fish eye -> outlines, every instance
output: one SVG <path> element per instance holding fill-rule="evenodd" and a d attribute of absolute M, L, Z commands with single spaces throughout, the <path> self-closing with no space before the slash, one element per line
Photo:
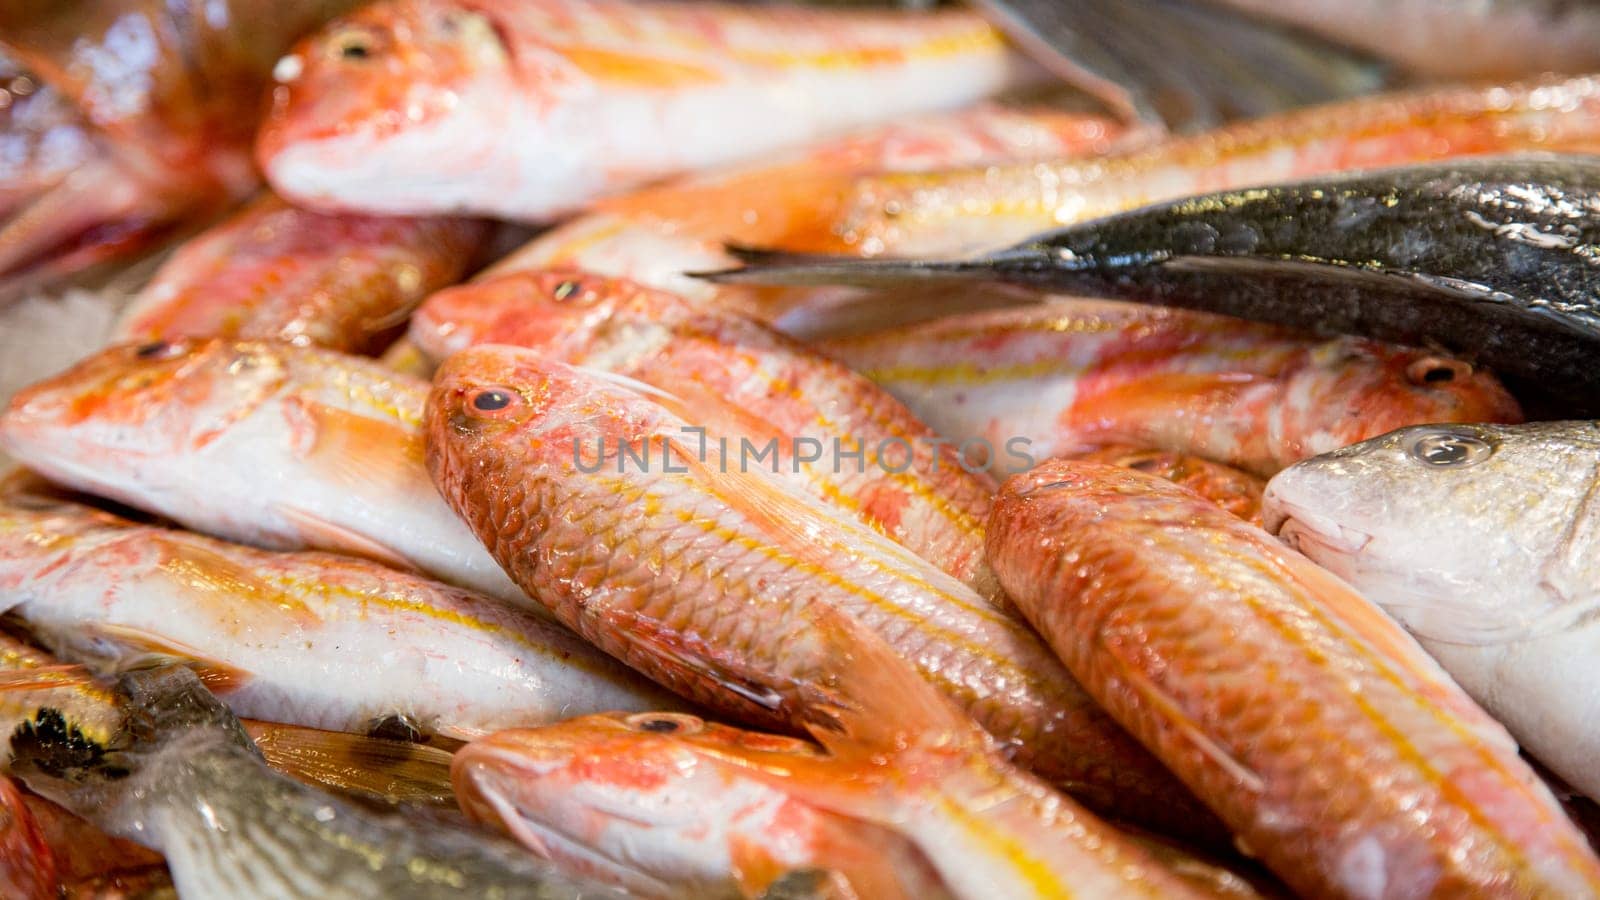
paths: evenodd
<path fill-rule="evenodd" d="M 349 28 L 335 36 L 331 44 L 333 52 L 341 59 L 351 61 L 364 61 L 375 55 L 375 38 L 363 29 Z"/>
<path fill-rule="evenodd" d="M 661 713 L 645 713 L 629 716 L 625 721 L 633 729 L 644 732 L 664 734 L 695 734 L 703 729 L 704 723 L 697 717 L 679 714 Z"/>
<path fill-rule="evenodd" d="M 485 413 L 492 413 L 504 411 L 512 405 L 515 394 L 509 390 L 501 388 L 488 388 L 477 392 L 471 396 L 470 403 L 473 409 Z"/>
<path fill-rule="evenodd" d="M 1451 383 L 1469 378 L 1473 371 L 1472 366 L 1464 361 L 1441 357 L 1427 357 L 1413 361 L 1407 368 L 1406 376 L 1411 383 L 1418 386 L 1427 386 Z"/>
<path fill-rule="evenodd" d="M 156 341 L 141 345 L 134 351 L 137 358 L 143 360 L 171 359 L 179 355 L 183 349 L 181 345 L 163 341 Z"/>
<path fill-rule="evenodd" d="M 580 293 L 582 286 L 579 281 L 572 279 L 567 279 L 562 281 L 556 286 L 552 292 L 553 299 L 559 302 L 567 301 Z"/>
<path fill-rule="evenodd" d="M 1454 432 L 1440 432 L 1426 435 L 1416 440 L 1410 447 L 1410 455 L 1419 462 L 1432 467 L 1443 468 L 1462 468 L 1474 465 L 1487 459 L 1494 454 L 1494 446 L 1475 436 Z"/>

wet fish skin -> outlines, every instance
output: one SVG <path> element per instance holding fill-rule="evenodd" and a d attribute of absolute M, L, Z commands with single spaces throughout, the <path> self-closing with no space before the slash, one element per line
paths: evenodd
<path fill-rule="evenodd" d="M 731 276 L 739 280 L 790 283 L 899 283 L 919 279 L 994 280 L 1044 290 L 1190 308 L 1332 333 L 1351 333 L 1416 345 L 1430 342 L 1552 393 L 1575 392 L 1575 405 L 1588 408 L 1600 403 L 1600 377 L 1589 361 L 1600 345 L 1600 316 L 1593 299 L 1599 279 L 1586 255 L 1597 234 L 1588 212 L 1600 205 L 1600 160 L 1590 157 L 1533 157 L 1458 161 L 1205 195 L 1071 226 L 989 255 L 961 261 L 837 261 L 782 263 Z"/>
<path fill-rule="evenodd" d="M 462 807 L 475 820 L 492 825 L 568 867 L 647 897 L 749 897 L 761 894 L 788 869 L 826 866 L 846 880 L 851 896 L 898 900 L 915 897 L 949 898 L 936 873 L 909 841 L 883 826 L 841 815 L 807 801 L 803 788 L 784 786 L 782 778 L 745 771 L 763 765 L 779 769 L 790 754 L 813 762 L 823 754 L 817 746 L 797 738 L 743 731 L 690 716 L 644 713 L 580 717 L 542 728 L 500 732 L 461 748 L 451 767 Z"/>
<path fill-rule="evenodd" d="M 530 605 L 438 495 L 424 469 L 421 419 L 428 383 L 390 370 L 376 362 L 316 348 L 269 342 L 181 339 L 171 342 L 113 347 L 58 376 L 18 393 L 0 419 L 0 444 L 10 456 L 62 484 L 161 515 L 206 534 L 274 550 L 318 549 L 370 557 L 399 568 L 410 568 L 513 604 Z"/>
<path fill-rule="evenodd" d="M 983 723 L 1018 760 L 1094 807 L 1205 839 L 1217 837 L 1206 817 L 1079 690 L 1038 639 L 1017 620 L 907 550 L 759 471 L 760 465 L 708 441 L 705 455 L 681 433 L 686 422 L 608 374 L 585 372 L 516 348 L 488 345 L 460 352 L 441 367 L 428 408 L 428 466 L 442 492 L 531 596 L 590 641 L 676 692 L 741 721 L 778 729 L 795 726 L 795 692 L 807 682 L 790 669 L 812 638 L 810 625 L 794 618 L 810 606 L 826 605 L 861 619 Z M 619 463 L 619 446 L 648 451 L 649 464 Z"/>
<path fill-rule="evenodd" d="M 1257 525 L 1261 524 L 1260 502 L 1265 483 L 1261 478 L 1239 470 L 1201 458 L 1174 452 L 1127 446 L 1113 445 L 1072 455 L 1072 459 L 1102 463 L 1154 474 L 1191 490 L 1240 518 Z"/>
<path fill-rule="evenodd" d="M 638 716 L 623 720 L 592 717 L 548 729 L 498 735 L 480 748 L 467 748 L 453 770 L 468 808 L 489 815 L 536 849 L 554 819 L 560 832 L 584 820 L 607 819 L 606 806 L 618 794 L 664 792 L 710 808 L 697 819 L 734 825 L 736 832 L 758 826 L 724 804 L 749 807 L 784 800 L 884 827 L 913 844 L 948 889 L 937 894 L 973 900 L 997 896 L 1020 899 L 1074 896 L 1206 896 L 1157 863 L 1130 839 L 1000 758 L 993 740 L 874 633 L 839 610 L 818 605 L 804 613 L 813 630 L 808 647 L 792 654 L 788 664 L 811 677 L 797 692 L 806 729 L 826 750 L 825 754 L 802 742 L 707 726 L 697 718 Z M 838 855 L 860 897 L 901 896 L 918 881 L 861 865 L 847 851 Z M 857 827 L 854 841 L 870 854 L 875 834 Z M 555 798 L 556 808 L 539 809 L 543 796 L 576 790 L 580 797 Z M 647 809 L 684 803 L 638 799 Z M 623 837 L 624 859 L 637 858 Z M 592 831 L 586 822 L 573 829 L 586 836 Z M 626 799 L 612 810 L 634 808 Z"/>
<path fill-rule="evenodd" d="M 899 119 L 812 143 L 774 159 L 669 182 L 598 200 L 595 210 L 548 230 L 492 266 L 488 274 L 571 265 L 598 275 L 626 278 L 689 298 L 748 313 L 792 334 L 813 326 L 812 319 L 832 320 L 836 291 L 777 291 L 716 285 L 688 276 L 686 272 L 728 267 L 736 262 L 723 247 L 727 240 L 764 245 L 808 221 L 833 215 L 835 181 L 843 174 L 888 171 L 916 171 L 959 165 L 983 165 L 1101 153 L 1132 140 L 1127 131 L 1107 118 L 1044 108 L 1012 108 L 995 102 L 952 111 Z"/>
<path fill-rule="evenodd" d="M 511 845 L 397 812 L 377 812 L 336 799 L 269 771 L 234 717 L 183 667 L 169 667 L 126 674 L 117 683 L 129 721 L 127 742 L 99 760 L 71 761 L 49 751 L 60 744 L 59 726 L 12 737 L 13 766 L 28 785 L 112 831 L 164 852 L 180 896 L 256 898 L 315 895 L 329 898 L 402 897 L 610 898 L 619 896 L 608 889 L 555 873 Z"/>
<path fill-rule="evenodd" d="M 1487 3 L 1456 0 L 1368 0 L 1364 2 L 1332 4 L 1319 0 L 1207 0 L 1304 29 L 1391 60 L 1416 73 L 1443 78 L 1509 78 L 1548 72 L 1585 73 L 1600 67 L 1600 11 L 1594 4 L 1567 0 L 1491 0 Z"/>
<path fill-rule="evenodd" d="M 1600 78 L 1562 76 L 1487 87 L 1435 87 L 1311 107 L 1107 155 L 1040 164 L 989 165 L 910 174 L 871 174 L 842 177 L 832 186 L 811 185 L 813 193 L 832 198 L 828 214 L 799 222 L 783 233 L 744 241 L 786 251 L 900 257 L 952 257 L 1000 248 L 1048 230 L 1150 205 L 1202 194 L 1325 177 L 1348 172 L 1523 152 L 1592 153 L 1600 149 Z"/>
<path fill-rule="evenodd" d="M 982 18 L 966 10 L 916 14 L 699 4 L 637 4 L 626 0 L 457 3 L 450 0 L 386 0 L 335 21 L 279 62 L 274 108 L 258 139 L 258 160 L 276 191 L 301 205 L 406 214 L 474 212 L 509 219 L 543 222 L 615 192 L 672 174 L 737 162 L 837 131 L 901 115 L 952 108 L 1024 82 L 1030 71 Z M 641 127 L 653 131 L 655 140 L 637 141 Z"/>
<path fill-rule="evenodd" d="M 429 294 L 461 279 L 490 235 L 489 223 L 463 218 L 410 218 L 330 215 L 295 209 L 269 193 L 180 247 L 129 305 L 113 336 L 113 342 L 151 341 L 187 337 L 220 337 L 254 340 L 281 340 L 359 354 L 378 352 L 393 337 L 408 313 Z"/>
<path fill-rule="evenodd" d="M 0 888 L 6 897 L 18 900 L 49 900 L 58 896 L 60 880 L 55 856 L 16 783 L 10 777 L 0 777 Z"/>
<path fill-rule="evenodd" d="M 1291 463 L 1410 423 L 1459 421 L 1521 421 L 1520 407 L 1491 374 L 1449 357 L 1356 338 L 1316 339 L 1271 326 L 1200 313 L 1117 302 L 1054 298 L 1032 307 L 981 312 L 821 341 L 818 349 L 883 385 L 944 437 L 956 442 L 979 438 L 1035 461 L 1120 442 L 1202 457 L 1266 476 Z"/>
<path fill-rule="evenodd" d="M 1459 683 L 1512 731 L 1526 750 L 1587 795 L 1600 795 L 1600 780 L 1593 765 L 1598 746 L 1592 727 L 1596 708 L 1591 693 L 1574 686 L 1588 684 L 1597 632 L 1591 620 L 1595 558 L 1595 470 L 1600 464 L 1600 432 L 1591 421 L 1572 421 L 1503 426 L 1473 424 L 1407 428 L 1289 468 L 1270 482 L 1264 508 L 1268 530 L 1362 591 L 1406 627 Z"/>
<path fill-rule="evenodd" d="M 221 214 L 231 204 L 247 197 L 259 182 L 248 155 L 273 61 L 302 33 L 355 4 L 353 0 L 139 0 L 104 3 L 58 3 L 53 0 L 17 0 L 0 9 L 0 43 L 71 108 L 96 146 L 72 172 L 0 222 L 0 269 L 11 292 L 139 252 L 187 225 Z"/>
<path fill-rule="evenodd" d="M 270 553 L 166 528 L 136 525 L 70 503 L 42 507 L 0 502 L 0 608 L 20 617 L 33 634 L 63 659 L 115 674 L 165 657 L 190 661 L 201 669 L 220 697 L 240 716 L 361 734 L 385 716 L 406 715 L 423 734 L 468 739 L 507 727 L 543 724 L 584 712 L 670 708 L 676 701 L 558 626 L 484 597 L 360 559 L 322 553 Z"/>
<path fill-rule="evenodd" d="M 1088 463 L 1055 460 L 1008 482 L 997 500 L 989 531 L 990 556 L 1008 592 L 1099 700 L 1224 817 L 1242 844 L 1301 894 L 1332 897 L 1396 897 L 1499 893 L 1521 896 L 1573 896 L 1593 893 L 1600 884 L 1600 862 L 1501 726 L 1480 710 L 1402 630 L 1349 586 L 1191 492 L 1147 474 Z"/>
<path fill-rule="evenodd" d="M 756 447 L 776 438 L 775 465 L 780 477 L 894 540 L 992 600 L 1001 594 L 983 559 L 981 524 L 997 486 L 979 454 L 970 463 L 888 393 L 849 369 L 738 314 L 622 279 L 601 277 L 567 267 L 511 273 L 440 292 L 429 299 L 412 322 L 411 340 L 438 360 L 473 343 L 525 346 L 561 362 L 611 371 L 666 391 L 683 402 L 676 411 L 693 425 L 710 429 L 706 439 L 750 440 Z"/>

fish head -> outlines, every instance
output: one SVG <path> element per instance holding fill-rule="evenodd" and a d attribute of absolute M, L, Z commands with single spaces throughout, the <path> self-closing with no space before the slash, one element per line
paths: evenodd
<path fill-rule="evenodd" d="M 1446 424 L 1410 426 L 1291 466 L 1272 478 L 1263 497 L 1263 527 L 1378 603 L 1421 638 L 1471 644 L 1527 637 L 1593 609 L 1594 580 L 1582 538 L 1593 504 L 1588 495 L 1600 477 L 1600 428 L 1592 423 L 1540 423 L 1536 425 Z"/>
<path fill-rule="evenodd" d="M 472 743 L 458 751 L 452 765 L 452 780 L 462 808 L 474 819 L 500 824 L 527 846 L 559 860 L 591 867 L 590 871 L 648 893 L 659 892 L 659 880 L 705 885 L 730 877 L 730 838 L 743 817 L 782 803 L 778 789 L 745 767 L 753 758 L 779 766 L 784 755 L 814 756 L 818 751 L 797 739 L 749 733 L 680 713 L 612 714 L 581 717 L 541 728 L 504 731 Z"/>
<path fill-rule="evenodd" d="M 412 188 L 394 183 L 394 171 L 430 172 L 430 184 L 415 187 L 437 198 L 448 194 L 453 177 L 482 170 L 483 158 L 502 139 L 516 88 L 511 79 L 511 57 L 500 28 L 487 12 L 440 0 L 394 0 L 371 4 L 335 20 L 301 42 L 275 65 L 272 108 L 257 137 L 257 158 L 263 170 L 280 193 L 310 206 L 336 191 L 341 198 L 362 198 L 362 209 L 399 212 Z"/>
<path fill-rule="evenodd" d="M 150 460 L 168 465 L 192 455 L 246 417 L 284 386 L 288 376 L 285 362 L 271 344 L 217 340 L 185 339 L 115 346 L 58 375 L 18 392 L 0 418 L 0 447 L 40 473 L 73 486 L 123 500 L 116 478 L 142 470 Z"/>
<path fill-rule="evenodd" d="M 424 418 L 427 463 L 435 483 L 449 497 L 462 485 L 481 483 L 493 472 L 490 483 L 528 483 L 531 479 L 600 464 L 593 454 L 614 454 L 622 443 L 633 445 L 657 433 L 670 414 L 646 398 L 660 391 L 615 374 L 568 365 L 532 350 L 506 345 L 487 344 L 472 347 L 447 359 L 437 371 Z"/>
<path fill-rule="evenodd" d="M 1283 424 L 1287 445 L 1298 451 L 1281 464 L 1343 447 L 1405 426 L 1426 423 L 1469 422 L 1520 422 L 1522 417 L 1518 403 L 1492 373 L 1457 359 L 1427 351 L 1343 336 L 1310 348 L 1303 364 L 1291 372 L 1286 389 L 1293 402 L 1288 405 Z"/>
<path fill-rule="evenodd" d="M 589 273 L 573 267 L 517 271 L 441 291 L 431 296 L 413 318 L 410 335 L 414 343 L 433 358 L 440 359 L 476 343 L 502 343 L 536 349 L 554 358 L 570 360 L 581 356 L 613 316 L 619 304 L 634 291 L 642 290 L 628 281 Z"/>

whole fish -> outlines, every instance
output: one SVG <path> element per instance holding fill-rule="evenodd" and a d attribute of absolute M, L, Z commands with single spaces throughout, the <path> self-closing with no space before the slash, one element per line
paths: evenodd
<path fill-rule="evenodd" d="M 1348 586 L 1273 539 L 1193 493 L 1149 474 L 1090 463 L 1054 460 L 1005 484 L 988 530 L 990 557 L 1007 591 L 1090 691 L 1229 823 L 1240 844 L 1304 896 L 1367 898 L 1442 896 L 1588 896 L 1600 889 L 1600 861 L 1500 725 L 1481 710 L 1400 627 Z"/>
<path fill-rule="evenodd" d="M 989 454 L 968 455 L 943 440 L 894 398 L 867 379 L 749 319 L 623 279 L 607 278 L 565 268 L 514 272 L 433 295 L 412 321 L 411 341 L 438 360 L 474 343 L 506 344 L 531 348 L 554 360 L 611 371 L 659 388 L 682 402 L 673 410 L 694 426 L 707 429 L 701 440 L 746 440 L 774 447 L 770 469 L 799 488 L 907 547 L 990 599 L 1000 593 L 983 559 L 982 522 L 997 486 L 985 468 Z"/>
<path fill-rule="evenodd" d="M 511 844 L 397 811 L 377 811 L 316 791 L 269 770 L 237 721 L 185 667 L 166 667 L 127 674 L 117 683 L 127 726 L 110 747 L 86 743 L 73 735 L 70 722 L 49 713 L 10 738 L 14 770 L 31 787 L 111 831 L 165 852 L 179 896 L 246 898 L 318 897 L 345 898 L 395 897 L 610 898 L 621 896 L 607 888 L 557 873 Z"/>
<path fill-rule="evenodd" d="M 1600 738 L 1593 726 L 1600 702 L 1589 689 L 1600 631 L 1591 619 L 1600 547 L 1594 490 L 1600 459 L 1600 426 L 1585 421 L 1537 423 L 1519 426 L 1457 425 L 1407 428 L 1285 470 L 1269 484 L 1264 509 L 1267 527 L 1320 565 L 1350 582 L 1405 626 L 1469 693 L 1505 724 L 1531 754 L 1584 793 L 1600 797 Z"/>
<path fill-rule="evenodd" d="M 1600 272 L 1589 257 L 1600 232 L 1591 213 L 1600 208 L 1600 157 L 1539 157 L 1459 161 L 1193 197 L 1052 231 L 1005 250 L 957 261 L 824 260 L 774 264 L 728 274 L 730 279 L 788 283 L 904 284 L 908 281 L 993 280 L 1037 289 L 1199 309 L 1327 332 L 1353 333 L 1411 344 L 1433 343 L 1556 395 L 1572 394 L 1571 402 L 1585 408 L 1600 406 L 1600 370 L 1590 363 L 1600 348 Z"/>
<path fill-rule="evenodd" d="M 417 304 L 429 294 L 461 279 L 490 235 L 488 223 L 458 218 L 397 218 L 331 215 L 295 209 L 269 193 L 178 248 L 128 306 L 112 338 L 119 342 L 150 341 L 186 337 L 215 337 L 282 340 L 354 353 L 381 351 Z"/>
<path fill-rule="evenodd" d="M 1592 153 L 1600 149 L 1600 77 L 1554 77 L 1501 86 L 1431 88 L 1307 108 L 1100 157 L 1069 159 L 1050 164 L 976 165 L 937 172 L 843 176 L 809 184 L 815 216 L 795 220 L 783 233 L 738 242 L 799 252 L 900 256 L 952 256 L 1007 246 L 1039 232 L 1127 210 L 1206 193 L 1322 177 L 1347 172 L 1461 158 L 1535 151 Z"/>
<path fill-rule="evenodd" d="M 998 757 L 993 740 L 874 635 L 837 613 L 822 614 L 813 625 L 824 633 L 812 640 L 818 667 L 839 672 L 830 698 L 812 713 L 811 731 L 828 750 L 824 755 L 801 741 L 741 732 L 686 716 L 589 717 L 544 730 L 503 733 L 464 748 L 452 767 L 466 811 L 503 827 L 535 850 L 554 846 L 558 859 L 583 846 L 599 849 L 590 865 L 646 895 L 675 896 L 652 883 L 652 878 L 687 889 L 676 896 L 748 896 L 773 878 L 770 854 L 777 849 L 782 866 L 812 868 L 820 856 L 862 897 L 1054 898 L 1076 896 L 1206 897 L 1149 856 L 1136 843 Z M 800 838 L 784 849 L 773 845 L 785 837 Z M 620 821 L 621 810 L 642 810 Z"/>
<path fill-rule="evenodd" d="M 61 484 L 164 516 L 195 530 L 272 550 L 318 549 L 365 556 L 519 605 L 528 601 L 438 495 L 424 468 L 421 420 L 428 384 L 367 360 L 317 348 L 270 342 L 181 339 L 111 348 L 60 375 L 17 394 L 0 418 L 0 450 Z"/>
<path fill-rule="evenodd" d="M 31 632 L 63 659 L 104 671 L 125 671 L 155 658 L 190 660 L 238 715 L 316 728 L 362 733 L 389 717 L 401 717 L 421 733 L 466 739 L 504 728 L 543 724 L 574 714 L 623 709 L 653 709 L 675 701 L 564 629 L 486 598 L 360 559 L 321 553 L 270 553 L 160 527 L 142 526 L 73 504 L 0 502 L 0 608 L 20 617 Z"/>
<path fill-rule="evenodd" d="M 186 223 L 203 222 L 249 194 L 258 183 L 249 152 L 271 67 L 291 42 L 323 21 L 355 5 L 355 0 L 117 0 L 63 3 L 52 0 L 15 0 L 0 7 L 0 41 L 6 52 L 74 110 L 94 144 L 92 152 L 61 148 L 83 159 L 69 174 L 0 221 L 0 277 L 40 273 L 57 276 L 142 249 Z"/>
<path fill-rule="evenodd" d="M 598 646 L 684 696 L 743 721 L 777 728 L 796 727 L 807 677 L 795 672 L 817 630 L 800 616 L 812 607 L 838 609 L 890 641 L 927 678 L 974 715 L 1019 761 L 1101 809 L 1213 838 L 1209 823 L 1165 774 L 1085 696 L 1026 625 L 903 547 L 777 479 L 744 447 L 697 442 L 682 430 L 689 424 L 614 375 L 577 369 L 516 348 L 490 345 L 463 350 L 441 366 L 428 407 L 428 465 L 443 494 L 533 598 Z"/>
<path fill-rule="evenodd" d="M 1022 463 L 1114 444 L 1133 444 L 1203 457 L 1259 474 L 1270 474 L 1292 462 L 1409 424 L 1445 421 L 1521 421 L 1519 406 L 1492 375 L 1456 359 L 1356 338 L 1318 340 L 1271 326 L 1193 312 L 1106 301 L 1055 299 L 1034 307 L 976 313 L 819 342 L 817 348 L 884 386 L 945 438 L 958 443 L 978 439 L 1022 457 Z"/>
<path fill-rule="evenodd" d="M 855 896 L 886 900 L 950 897 L 931 864 L 905 836 L 871 822 L 834 813 L 807 800 L 804 776 L 750 771 L 779 769 L 791 759 L 813 765 L 825 757 L 815 745 L 795 738 L 744 731 L 683 714 L 644 713 L 576 718 L 544 728 L 501 732 L 471 743 L 456 754 L 452 767 L 462 808 L 476 820 L 499 827 L 529 847 L 565 866 L 647 897 L 754 897 L 790 868 L 827 866 L 842 877 Z"/>
<path fill-rule="evenodd" d="M 1206 0 L 1306 30 L 1393 61 L 1418 74 L 1446 78 L 1514 77 L 1547 72 L 1585 73 L 1600 68 L 1600 6 L 1581 0 L 1367 0 L 1354 3 L 1331 3 L 1321 0 Z"/>
<path fill-rule="evenodd" d="M 546 221 L 604 196 L 666 176 L 750 159 L 834 132 L 906 114 L 953 108 L 1019 84 L 1032 72 L 981 17 L 963 10 L 924 14 L 745 6 L 712 3 L 656 4 L 617 0 L 384 0 L 334 22 L 278 63 L 274 107 L 257 143 L 259 163 L 276 190 L 294 202 L 321 207 L 404 214 L 472 212 L 528 221 Z"/>
<path fill-rule="evenodd" d="M 1260 504 L 1265 482 L 1257 476 L 1201 458 L 1177 452 L 1113 445 L 1076 454 L 1073 459 L 1107 464 L 1149 473 L 1178 484 L 1208 499 L 1227 511 L 1254 524 L 1261 524 Z"/>

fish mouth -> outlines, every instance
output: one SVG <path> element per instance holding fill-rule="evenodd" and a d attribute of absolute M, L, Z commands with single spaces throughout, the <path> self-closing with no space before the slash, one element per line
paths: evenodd
<path fill-rule="evenodd" d="M 1356 556 L 1374 541 L 1372 535 L 1340 524 L 1330 518 L 1308 512 L 1269 495 L 1262 503 L 1263 530 L 1275 535 L 1287 546 L 1316 561 L 1330 556 Z"/>
<path fill-rule="evenodd" d="M 516 840 L 538 856 L 555 861 L 575 863 L 585 869 L 601 872 L 612 881 L 644 896 L 667 896 L 673 893 L 674 885 L 656 877 L 628 862 L 620 860 L 596 846 L 566 833 L 552 824 L 526 814 L 515 800 L 493 786 L 479 783 L 467 795 L 470 803 L 491 812 Z"/>

